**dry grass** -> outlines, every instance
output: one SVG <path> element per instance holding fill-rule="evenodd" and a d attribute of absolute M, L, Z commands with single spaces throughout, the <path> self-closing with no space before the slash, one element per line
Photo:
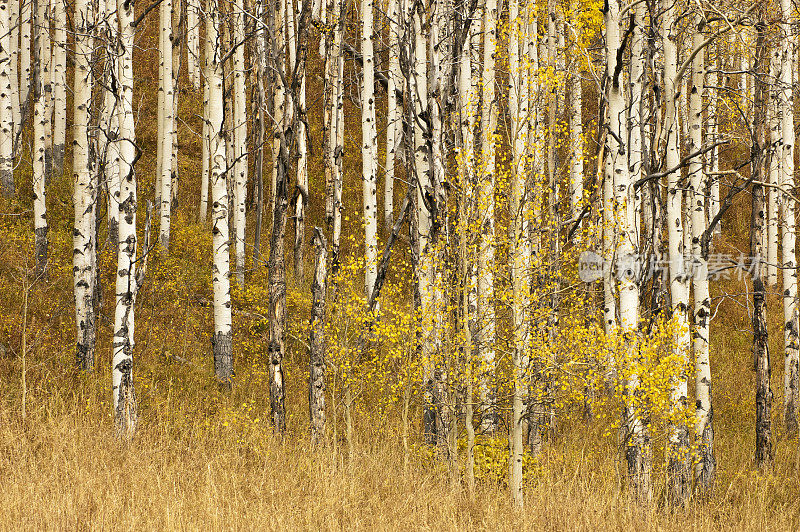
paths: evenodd
<path fill-rule="evenodd" d="M 450 481 L 446 468 L 413 445 L 405 460 L 394 423 L 381 430 L 369 429 L 366 416 L 359 419 L 354 457 L 348 459 L 338 445 L 309 450 L 300 400 L 292 403 L 289 434 L 280 441 L 262 419 L 266 403 L 246 399 L 255 390 L 243 385 L 228 398 L 188 375 L 183 367 L 169 367 L 163 371 L 175 377 L 168 382 L 145 376 L 138 379 L 142 422 L 136 438 L 127 447 L 117 441 L 108 414 L 106 372 L 86 378 L 55 378 L 51 387 L 41 382 L 31 394 L 25 421 L 19 416 L 17 385 L 4 377 L 0 429 L 0 529 L 284 529 L 361 530 L 406 529 L 461 530 L 465 529 L 612 530 L 798 530 L 798 441 L 779 442 L 775 471 L 765 475 L 751 470 L 751 442 L 744 431 L 735 432 L 721 423 L 718 453 L 721 472 L 713 500 L 673 514 L 658 506 L 640 511 L 618 490 L 612 443 L 600 437 L 600 427 L 574 427 L 562 435 L 532 472 L 525 491 L 526 505 L 523 513 L 513 511 L 505 486 L 489 481 L 480 482 L 473 501 Z"/>
<path fill-rule="evenodd" d="M 540 471 L 526 489 L 526 507 L 524 513 L 513 512 L 503 485 L 481 483 L 473 501 L 450 483 L 445 472 L 413 451 L 405 468 L 401 448 L 392 436 L 358 444 L 352 461 L 330 447 L 309 451 L 304 434 L 296 429 L 280 442 L 260 423 L 224 426 L 215 415 L 209 427 L 162 412 L 158 420 L 145 421 L 134 441 L 127 447 L 117 442 L 107 417 L 91 405 L 88 413 L 73 406 L 81 402 L 77 393 L 71 406 L 54 397 L 38 400 L 26 422 L 4 408 L 0 424 L 0 528 L 6 529 L 327 529 L 552 529 L 687 529 L 796 530 L 798 525 L 796 444 L 781 446 L 776 474 L 759 475 L 734 457 L 750 455 L 744 448 L 722 451 L 735 460 L 724 463 L 716 497 L 710 503 L 693 506 L 688 512 L 669 513 L 662 509 L 636 510 L 617 489 L 610 451 L 602 442 L 567 437 L 546 455 Z"/>

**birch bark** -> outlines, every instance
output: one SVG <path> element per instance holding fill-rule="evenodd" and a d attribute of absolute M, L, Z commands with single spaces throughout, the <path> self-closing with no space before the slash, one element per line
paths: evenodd
<path fill-rule="evenodd" d="M 605 178 L 614 184 L 614 214 L 618 227 L 617 241 L 615 245 L 617 286 L 619 298 L 620 332 L 622 336 L 623 355 L 622 364 L 627 366 L 629 377 L 625 385 L 627 394 L 622 428 L 625 440 L 625 453 L 628 481 L 636 499 L 647 504 L 652 498 L 649 444 L 647 430 L 641 420 L 641 414 L 632 399 L 639 385 L 639 376 L 636 370 L 637 362 L 636 334 L 638 319 L 639 290 L 635 262 L 638 258 L 636 245 L 634 188 L 628 165 L 629 159 L 623 139 L 628 138 L 628 118 L 625 111 L 624 81 L 618 60 L 623 43 L 620 35 L 621 7 L 619 0 L 610 0 L 605 9 L 606 36 L 606 86 L 608 105 L 608 131 L 607 140 L 608 152 L 605 162 Z"/>
<path fill-rule="evenodd" d="M 64 148 L 66 136 L 67 114 L 67 74 L 66 70 L 67 48 L 67 19 L 65 7 L 65 0 L 52 0 L 52 16 L 54 30 L 53 35 L 52 62 L 52 90 L 53 102 L 52 149 L 53 173 L 59 176 L 63 175 L 64 157 Z"/>
<path fill-rule="evenodd" d="M 681 176 L 679 171 L 673 171 L 668 175 L 667 212 L 670 282 L 674 335 L 675 355 L 682 367 L 677 369 L 679 374 L 672 384 L 671 403 L 673 409 L 685 407 L 688 396 L 688 387 L 684 368 L 687 364 L 690 345 L 688 318 L 688 279 L 684 262 L 685 250 L 684 224 L 682 200 L 683 192 L 679 182 Z M 677 51 L 678 29 L 675 20 L 675 5 L 667 0 L 663 5 L 662 25 L 661 29 L 664 54 L 664 72 L 663 76 L 665 109 L 663 118 L 666 141 L 666 169 L 677 168 L 680 162 L 680 153 L 678 111 L 680 81 L 677 77 Z M 682 505 L 688 500 L 690 484 L 689 469 L 688 434 L 686 426 L 681 422 L 674 422 L 669 430 L 667 455 L 668 459 L 667 481 L 668 500 L 671 504 Z"/>
<path fill-rule="evenodd" d="M 714 433 L 711 386 L 712 380 L 709 349 L 710 341 L 710 319 L 711 315 L 707 256 L 703 253 L 701 244 L 706 228 L 706 199 L 705 188 L 706 178 L 702 159 L 696 156 L 689 164 L 692 231 L 692 276 L 694 300 L 694 324 L 693 345 L 695 360 L 695 444 L 697 448 L 697 456 L 694 460 L 695 491 L 702 497 L 710 495 L 715 476 Z M 689 97 L 689 153 L 694 153 L 701 149 L 703 139 L 702 94 L 704 89 L 706 72 L 703 52 L 694 58 L 692 69 L 691 89 Z M 704 38 L 701 32 L 705 23 L 702 17 L 697 16 L 695 33 L 693 39 L 693 48 L 699 47 Z"/>
<path fill-rule="evenodd" d="M 495 363 L 494 261 L 495 251 L 494 233 L 495 203 L 494 193 L 495 183 L 495 138 L 497 127 L 498 104 L 495 87 L 495 60 L 497 37 L 498 6 L 496 0 L 487 0 L 484 6 L 483 90 L 480 128 L 481 132 L 482 168 L 478 190 L 478 211 L 481 215 L 480 239 L 477 260 L 478 293 L 477 304 L 477 342 L 482 371 L 480 390 L 482 407 L 481 418 L 481 429 L 487 433 L 493 433 L 497 429 L 496 400 L 496 392 L 494 383 Z"/>
<path fill-rule="evenodd" d="M 89 129 L 92 92 L 91 63 L 94 41 L 93 37 L 95 20 L 92 14 L 90 3 L 85 0 L 76 0 L 75 5 L 75 61 L 73 127 L 73 164 L 74 186 L 73 196 L 74 214 L 73 249 L 73 273 L 77 335 L 76 346 L 76 366 L 89 373 L 94 370 L 95 334 L 94 292 L 95 284 L 96 186 L 94 165 L 90 155 L 90 140 Z"/>
<path fill-rule="evenodd" d="M 246 202 L 248 173 L 247 142 L 248 128 L 246 110 L 246 69 L 244 49 L 245 33 L 245 20 L 244 1 L 236 0 L 233 7 L 234 27 L 234 46 L 236 46 L 233 57 L 233 81 L 234 97 L 233 130 L 235 162 L 233 168 L 235 183 L 235 204 L 234 217 L 235 239 L 236 275 L 237 282 L 240 288 L 244 288 L 245 284 L 246 236 Z"/>
<path fill-rule="evenodd" d="M 223 124 L 224 103 L 223 98 L 222 40 L 219 30 L 221 16 L 217 0 L 206 0 L 206 45 L 208 52 L 208 63 L 206 73 L 209 94 L 208 119 L 210 136 L 212 212 L 213 255 L 212 278 L 214 297 L 214 333 L 212 341 L 216 376 L 222 386 L 229 389 L 232 385 L 233 369 L 232 334 L 232 324 L 229 274 L 230 276 L 228 191 L 227 182 L 228 176 Z"/>
<path fill-rule="evenodd" d="M 13 140 L 14 128 L 12 96 L 12 85 L 11 78 L 17 75 L 11 68 L 11 33 L 12 19 L 11 8 L 9 0 L 0 0 L 0 182 L 5 196 L 11 196 L 14 190 L 13 169 Z"/>
<path fill-rule="evenodd" d="M 49 75 L 46 69 L 50 53 L 49 46 L 49 30 L 48 25 L 41 22 L 48 20 L 48 4 L 46 0 L 35 0 L 35 16 L 32 25 L 37 28 L 34 46 L 35 50 L 34 93 L 33 162 L 32 171 L 34 210 L 34 222 L 36 269 L 37 276 L 45 273 L 48 260 L 48 227 L 46 197 L 47 167 L 46 132 L 50 124 L 48 113 L 49 107 L 48 94 L 45 88 Z"/>
<path fill-rule="evenodd" d="M 363 61 L 361 91 L 362 168 L 363 209 L 365 232 L 365 295 L 368 301 L 375 283 L 377 262 L 377 168 L 378 154 L 374 88 L 375 80 L 373 42 L 372 38 L 374 9 L 373 0 L 361 0 L 361 53 Z"/>
<path fill-rule="evenodd" d="M 321 229 L 316 226 L 312 240 L 315 252 L 315 260 L 314 277 L 312 287 L 312 313 L 309 344 L 310 348 L 309 377 L 309 404 L 311 435 L 312 443 L 318 443 L 324 440 L 326 386 L 325 377 L 326 363 L 325 356 L 326 352 L 324 332 L 325 322 L 325 302 L 327 271 L 327 242 Z"/>
<path fill-rule="evenodd" d="M 393 203 L 394 189 L 395 162 L 397 155 L 397 147 L 402 143 L 402 103 L 398 98 L 398 92 L 402 92 L 402 74 L 400 69 L 399 24 L 399 0 L 388 0 L 387 16 L 388 32 L 389 59 L 387 91 L 387 107 L 386 156 L 384 168 L 384 225 L 386 232 L 390 231 L 393 224 L 394 210 Z"/>
<path fill-rule="evenodd" d="M 800 384 L 798 341 L 797 277 L 795 248 L 796 244 L 794 201 L 785 195 L 780 195 L 782 222 L 782 271 L 784 328 L 784 416 L 786 431 L 791 434 L 797 433 L 798 427 L 797 415 Z M 781 170 L 780 183 L 783 191 L 794 191 L 794 147 L 795 143 L 793 90 L 797 40 L 793 13 L 793 5 L 790 0 L 781 0 L 782 57 L 780 74 L 779 101 L 781 108 L 782 133 L 781 154 Z"/>
<path fill-rule="evenodd" d="M 136 176 L 134 166 L 136 158 L 134 118 L 133 109 L 133 86 L 134 0 L 117 0 L 119 27 L 119 80 L 117 110 L 119 123 L 120 151 L 119 166 L 120 184 L 118 259 L 116 286 L 116 298 L 112 366 L 112 388 L 115 424 L 121 438 L 128 440 L 133 436 L 137 421 L 137 409 L 133 378 L 133 356 L 134 344 L 135 300 L 140 280 L 136 278 L 135 271 L 137 256 L 136 214 L 137 204 Z"/>
<path fill-rule="evenodd" d="M 161 64 L 160 79 L 161 89 L 159 93 L 161 101 L 160 117 L 162 121 L 160 125 L 161 136 L 158 141 L 161 163 L 160 182 L 160 215 L 159 238 L 162 254 L 166 256 L 169 252 L 169 248 L 172 195 L 172 171 L 171 164 L 173 148 L 173 71 L 172 0 L 162 0 L 160 6 L 160 32 L 161 48 L 160 52 Z"/>

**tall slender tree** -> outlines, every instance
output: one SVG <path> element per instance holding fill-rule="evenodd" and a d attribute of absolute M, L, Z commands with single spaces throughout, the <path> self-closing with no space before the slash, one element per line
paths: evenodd
<path fill-rule="evenodd" d="M 64 149 L 66 137 L 67 115 L 67 22 L 65 0 L 51 0 L 53 28 L 52 67 L 52 100 L 53 104 L 52 147 L 52 157 L 53 173 L 59 176 L 63 175 L 64 163 Z"/>
<path fill-rule="evenodd" d="M 793 24 L 795 21 L 793 4 L 788 0 L 781 0 L 781 40 L 782 50 L 779 93 L 779 104 L 781 108 L 781 133 L 782 137 L 780 157 L 780 184 L 783 191 L 780 196 L 781 214 L 783 306 L 784 319 L 784 416 L 787 433 L 796 433 L 798 429 L 798 394 L 800 390 L 800 358 L 798 343 L 797 279 L 795 245 L 796 245 L 794 203 L 785 192 L 794 190 L 794 147 L 795 143 L 793 86 L 796 61 L 797 34 Z"/>
<path fill-rule="evenodd" d="M 77 335 L 76 348 L 76 365 L 83 370 L 92 371 L 94 367 L 94 354 L 96 337 L 94 304 L 96 241 L 96 206 L 97 192 L 96 173 L 90 153 L 90 136 L 89 131 L 92 90 L 91 56 L 94 46 L 95 19 L 89 1 L 77 0 L 75 4 L 75 64 L 73 112 L 73 164 L 74 186 L 73 194 L 74 214 L 73 247 L 73 271 Z"/>
<path fill-rule="evenodd" d="M 140 281 L 136 275 L 138 241 L 136 232 L 137 188 L 135 169 L 137 154 L 133 105 L 133 54 L 135 25 L 133 0 L 117 0 L 117 9 L 119 24 L 119 73 L 116 106 L 119 124 L 120 152 L 119 162 L 120 184 L 118 256 L 112 366 L 112 386 L 114 418 L 120 437 L 127 440 L 133 436 L 137 421 L 137 405 L 133 380 L 133 357 L 134 343 L 135 301 Z"/>

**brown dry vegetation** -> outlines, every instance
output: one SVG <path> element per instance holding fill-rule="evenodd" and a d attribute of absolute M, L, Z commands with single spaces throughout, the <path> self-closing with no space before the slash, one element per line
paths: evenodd
<path fill-rule="evenodd" d="M 141 421 L 137 435 L 127 447 L 117 441 L 112 426 L 110 402 L 110 331 L 112 315 L 114 254 L 105 246 L 101 258 L 105 300 L 99 320 L 97 373 L 86 376 L 73 372 L 73 326 L 71 276 L 71 180 L 68 174 L 53 180 L 50 190 L 51 262 L 49 279 L 36 281 L 31 288 L 23 354 L 23 301 L 32 260 L 29 162 L 20 164 L 17 184 L 23 192 L 15 202 L 0 200 L 0 447 L 0 529 L 429 529 L 796 530 L 800 528 L 800 457 L 797 440 L 778 439 L 774 472 L 759 472 L 753 469 L 754 421 L 754 377 L 750 367 L 750 327 L 745 296 L 723 301 L 712 326 L 712 351 L 718 471 L 717 489 L 711 500 L 674 513 L 659 507 L 639 511 L 619 488 L 614 437 L 603 436 L 615 412 L 587 427 L 577 422 L 564 428 L 540 462 L 527 466 L 524 512 L 514 512 L 505 485 L 504 441 L 479 440 L 479 480 L 474 499 L 451 481 L 447 469 L 419 445 L 419 410 L 413 410 L 410 448 L 403 448 L 398 404 L 378 414 L 363 404 L 357 409 L 354 454 L 348 457 L 341 438 L 319 449 L 308 449 L 306 388 L 307 354 L 303 342 L 308 315 L 308 287 L 289 287 L 290 351 L 286 361 L 288 432 L 281 440 L 268 426 L 265 331 L 258 310 L 266 299 L 265 271 L 256 270 L 246 291 L 234 290 L 236 384 L 231 394 L 221 394 L 214 383 L 209 339 L 212 328 L 210 277 L 210 233 L 195 222 L 199 192 L 199 141 L 184 124 L 181 128 L 181 176 L 179 208 L 173 219 L 173 254 L 167 259 L 152 257 L 148 278 L 137 302 L 135 375 Z M 138 137 L 145 154 L 138 166 L 141 200 L 152 197 L 155 133 L 155 81 L 148 69 L 154 58 L 152 20 L 138 41 L 143 48 L 137 54 Z M 350 123 L 346 199 L 351 231 L 356 232 L 359 204 L 357 123 Z M 775 296 L 770 301 L 776 427 L 780 418 L 782 367 L 779 301 Z M 726 222 L 726 240 L 719 250 L 744 249 L 747 213 L 745 201 Z M 311 223 L 319 222 L 323 198 L 318 143 L 311 167 Z M 182 92 L 181 117 L 197 132 L 200 97 L 190 91 Z M 716 294 L 746 292 L 743 284 L 731 281 L 715 285 Z M 319 138 L 320 112 L 317 101 L 309 108 L 314 138 Z M 319 65 L 314 61 L 310 80 L 319 85 Z M 664 471 L 655 471 L 660 489 Z"/>

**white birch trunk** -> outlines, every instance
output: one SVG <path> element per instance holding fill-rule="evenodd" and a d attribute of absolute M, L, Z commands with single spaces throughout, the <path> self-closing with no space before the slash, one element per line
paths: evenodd
<path fill-rule="evenodd" d="M 21 118 L 19 76 L 19 47 L 20 25 L 20 2 L 23 0 L 8 0 L 8 11 L 10 31 L 8 52 L 10 56 L 10 63 L 9 78 L 11 89 L 10 93 L 12 112 L 12 131 L 15 138 L 21 124 Z"/>
<path fill-rule="evenodd" d="M 47 166 L 46 143 L 46 129 L 50 123 L 48 115 L 49 104 L 48 100 L 49 96 L 45 90 L 48 75 L 45 69 L 47 61 L 38 59 L 50 56 L 49 45 L 48 25 L 39 23 L 48 19 L 48 5 L 46 1 L 39 0 L 36 4 L 35 16 L 33 26 L 37 29 L 35 39 L 36 59 L 34 63 L 37 70 L 35 74 L 33 130 L 33 160 L 32 171 L 36 268 L 37 275 L 43 275 L 46 269 L 48 258 L 48 227 L 46 197 Z"/>
<path fill-rule="evenodd" d="M 273 31 L 271 37 L 274 45 L 282 59 L 276 68 L 282 68 L 285 74 L 287 52 L 285 25 L 285 0 L 276 0 L 276 6 L 274 10 Z M 274 123 L 279 127 L 285 122 L 287 112 L 285 89 L 282 82 L 277 78 L 281 75 L 277 72 L 272 72 L 273 82 L 273 103 Z M 271 195 L 269 212 L 275 212 L 275 200 L 277 189 L 277 165 L 273 164 L 272 170 Z M 280 140 L 276 134 L 273 139 L 273 161 L 277 159 L 280 149 Z"/>
<path fill-rule="evenodd" d="M 127 440 L 131 438 L 135 430 L 137 421 L 135 392 L 133 382 L 134 317 L 135 301 L 139 281 L 135 274 L 137 254 L 136 216 L 137 202 L 136 177 L 133 165 L 136 155 L 133 104 L 133 88 L 134 4 L 129 0 L 117 0 L 117 8 L 120 33 L 119 80 L 117 110 L 119 122 L 120 152 L 119 166 L 120 186 L 118 256 L 112 366 L 112 389 L 115 424 L 121 437 Z"/>
<path fill-rule="evenodd" d="M 20 104 L 22 109 L 28 110 L 32 93 L 31 62 L 32 28 L 32 12 L 33 0 L 20 0 L 20 42 L 18 67 L 20 76 L 19 86 L 20 94 Z M 24 124 L 20 123 L 20 127 L 24 127 Z"/>
<path fill-rule="evenodd" d="M 333 167 L 332 186 L 333 190 L 332 233 L 331 251 L 332 255 L 332 268 L 334 273 L 338 272 L 343 202 L 342 190 L 343 186 L 344 125 L 344 57 L 342 49 L 342 45 L 344 34 L 344 0 L 335 0 L 335 11 L 332 18 L 336 21 L 331 52 L 331 58 L 334 63 L 334 77 L 332 81 L 334 85 L 332 104 L 332 118 L 330 144 L 333 161 Z"/>
<path fill-rule="evenodd" d="M 709 203 L 708 214 L 709 222 L 716 217 L 720 209 L 720 185 L 718 173 L 719 171 L 719 147 L 713 147 L 708 156 L 709 182 Z M 708 141 L 713 143 L 717 142 L 719 133 L 718 122 L 718 88 L 722 78 L 719 73 L 715 71 L 706 75 L 715 91 L 713 95 L 709 94 L 709 100 L 707 116 L 708 122 L 707 132 Z M 722 48 L 718 42 L 717 47 L 717 55 L 716 70 L 720 70 L 723 65 L 721 56 Z M 719 221 L 714 228 L 714 234 L 721 234 L 721 224 Z"/>
<path fill-rule="evenodd" d="M 185 40 L 185 34 L 183 37 L 174 34 L 176 29 L 180 32 L 185 32 L 185 25 L 181 26 L 181 0 L 174 0 L 172 6 L 172 20 L 173 36 L 170 40 L 172 48 L 172 78 L 171 82 L 172 98 L 166 103 L 172 105 L 171 116 L 171 133 L 170 165 L 171 171 L 171 207 L 177 207 L 178 201 L 179 182 L 178 149 L 178 108 L 180 91 L 179 86 L 180 71 L 182 48 L 180 41 L 176 44 L 174 39 L 178 37 Z"/>
<path fill-rule="evenodd" d="M 387 107 L 386 156 L 384 168 L 384 227 L 387 232 L 391 231 L 393 223 L 395 162 L 397 155 L 397 149 L 402 140 L 402 102 L 398 101 L 397 91 L 402 89 L 402 74 L 400 69 L 399 24 L 399 0 L 388 0 L 387 18 L 388 32 L 389 59 L 387 93 Z"/>
<path fill-rule="evenodd" d="M 707 257 L 703 254 L 701 244 L 706 227 L 706 199 L 705 188 L 706 178 L 701 157 L 695 157 L 689 164 L 691 209 L 692 243 L 694 310 L 694 334 L 693 345 L 695 360 L 695 395 L 696 399 L 695 444 L 698 448 L 694 466 L 695 489 L 700 494 L 710 493 L 715 474 L 714 441 L 711 386 L 712 380 L 709 351 L 710 339 L 710 319 L 711 315 Z M 689 154 L 701 150 L 703 139 L 702 95 L 705 83 L 705 70 L 704 55 L 701 51 L 693 60 L 689 110 Z M 695 47 L 702 42 L 703 37 L 700 30 L 704 21 L 698 17 L 694 41 Z"/>
<path fill-rule="evenodd" d="M 310 428 L 312 444 L 317 444 L 324 441 L 325 433 L 325 417 L 326 386 L 325 375 L 326 371 L 325 318 L 325 298 L 327 282 L 327 242 L 320 227 L 315 227 L 312 241 L 315 251 L 315 264 L 312 288 L 312 314 L 309 338 L 310 353 L 309 362 L 309 402 Z"/>
<path fill-rule="evenodd" d="M 235 182 L 235 205 L 234 216 L 235 238 L 236 277 L 239 288 L 245 287 L 245 266 L 246 252 L 245 248 L 246 226 L 246 202 L 248 171 L 247 148 L 246 71 L 244 48 L 245 34 L 245 22 L 244 1 L 236 0 L 234 4 L 234 45 L 238 45 L 233 55 L 234 91 L 234 110 L 233 117 L 234 129 L 233 134 L 235 163 L 233 167 Z"/>
<path fill-rule="evenodd" d="M 571 215 L 573 220 L 577 220 L 583 206 L 584 143 L 583 134 L 582 111 L 582 86 L 581 65 L 582 61 L 578 44 L 575 40 L 573 44 L 572 70 L 570 74 L 571 96 L 569 111 L 570 145 L 570 193 Z M 571 5 L 573 12 L 577 13 L 577 0 L 571 0 Z M 575 235 L 581 234 L 579 229 Z"/>
<path fill-rule="evenodd" d="M 613 182 L 614 194 L 614 216 L 618 224 L 618 230 L 615 252 L 619 300 L 620 331 L 623 336 L 623 352 L 622 364 L 633 368 L 625 385 L 628 397 L 625 407 L 623 425 L 628 480 L 636 498 L 646 504 L 652 497 L 648 443 L 646 429 L 641 420 L 639 409 L 630 398 L 635 394 L 639 384 L 639 376 L 635 370 L 637 363 L 636 331 L 638 324 L 639 289 L 633 261 L 637 260 L 634 189 L 628 165 L 629 159 L 623 139 L 628 138 L 628 118 L 625 111 L 624 79 L 621 70 L 617 71 L 618 52 L 623 43 L 620 35 L 621 9 L 619 0 L 609 0 L 605 14 L 606 32 L 606 86 L 609 118 L 608 123 L 609 133 L 606 139 L 608 150 L 605 160 L 605 179 Z"/>
<path fill-rule="evenodd" d="M 37 46 L 36 68 L 41 79 L 43 99 L 41 104 L 43 105 L 41 118 L 43 121 L 44 143 L 45 185 L 48 185 L 53 174 L 53 152 L 52 148 L 53 120 L 53 94 L 51 77 L 52 73 L 52 43 L 50 33 L 50 23 L 52 15 L 50 0 L 37 0 L 37 11 L 41 11 L 35 25 L 39 42 Z"/>
<path fill-rule="evenodd" d="M 481 425 L 484 432 L 491 433 L 495 430 L 497 425 L 495 408 L 496 394 L 494 387 L 495 359 L 494 260 L 495 251 L 494 232 L 495 203 L 494 196 L 495 170 L 495 139 L 498 111 L 495 84 L 495 62 L 498 9 L 497 0 L 487 0 L 484 6 L 483 93 L 482 98 L 481 121 L 482 172 L 480 179 L 478 194 L 478 211 L 481 215 L 481 225 L 477 263 L 478 288 L 477 313 L 477 344 L 482 367 L 482 374 L 480 388 L 482 407 Z"/>
<path fill-rule="evenodd" d="M 53 126 L 53 140 L 52 144 L 53 154 L 53 173 L 58 176 L 63 175 L 64 157 L 64 149 L 66 138 L 67 112 L 67 74 L 66 70 L 67 46 L 67 19 L 65 7 L 65 0 L 52 0 L 52 12 L 54 31 L 53 35 L 52 62 Z"/>
<path fill-rule="evenodd" d="M 685 365 L 688 360 L 690 344 L 688 317 L 688 287 L 686 269 L 684 263 L 684 226 L 682 202 L 683 193 L 679 181 L 681 176 L 678 170 L 668 175 L 667 213 L 670 283 L 676 360 Z M 676 79 L 678 55 L 677 51 L 678 29 L 675 22 L 675 5 L 665 0 L 661 27 L 664 53 L 664 97 L 665 101 L 664 124 L 667 145 L 666 150 L 666 169 L 677 168 L 680 161 L 680 126 L 678 122 L 679 86 L 680 80 Z M 688 499 L 690 485 L 688 457 L 688 433 L 683 423 L 678 422 L 672 425 L 668 437 L 668 499 L 671 504 L 682 505 Z M 675 408 L 685 406 L 688 398 L 688 391 L 685 373 L 681 368 L 679 376 L 672 384 L 671 403 Z"/>
<path fill-rule="evenodd" d="M 210 152 L 211 158 L 212 218 L 213 252 L 212 280 L 214 296 L 214 325 L 213 346 L 215 373 L 222 387 L 230 388 L 233 374 L 232 323 L 229 276 L 230 272 L 227 176 L 227 166 L 223 126 L 223 103 L 222 46 L 219 30 L 220 16 L 217 0 L 206 0 L 206 45 L 210 47 L 206 74 L 209 91 L 208 117 L 211 140 Z"/>
<path fill-rule="evenodd" d="M 473 354 L 472 335 L 474 307 L 471 298 L 473 291 L 473 282 L 470 273 L 473 269 L 467 242 L 472 240 L 470 233 L 473 219 L 474 203 L 475 150 L 474 141 L 478 94 L 477 81 L 473 75 L 472 55 L 477 53 L 479 31 L 478 24 L 473 21 L 470 26 L 467 40 L 462 47 L 459 68 L 458 93 L 459 97 L 460 138 L 459 169 L 462 190 L 461 199 L 460 239 L 462 267 L 462 312 L 463 347 L 466 359 L 464 376 L 466 392 L 465 403 L 465 426 L 467 434 L 465 474 L 470 495 L 474 493 L 475 482 L 474 469 L 475 464 L 474 453 L 475 430 L 473 422 Z"/>
<path fill-rule="evenodd" d="M 108 88 L 103 94 L 103 101 L 98 120 L 101 140 L 101 153 L 105 183 L 107 190 L 107 219 L 109 240 L 116 247 L 118 240 L 119 212 L 120 193 L 119 150 L 118 134 L 119 126 L 117 107 L 118 103 L 117 96 Z M 104 33 L 106 48 L 104 71 L 104 81 L 105 87 L 110 87 L 118 78 L 118 35 L 119 31 L 116 0 L 106 0 L 104 4 L 105 8 L 104 19 Z"/>
<path fill-rule="evenodd" d="M 765 174 L 767 180 L 772 186 L 767 188 L 767 246 L 766 281 L 767 286 L 772 288 L 777 287 L 778 279 L 779 232 L 778 227 L 778 196 L 780 192 L 777 188 L 780 180 L 780 148 L 782 133 L 781 109 L 778 104 L 778 90 L 777 83 L 769 83 L 767 90 L 767 127 L 770 135 L 768 150 L 768 155 L 765 159 L 767 166 Z M 781 51 L 779 46 L 773 46 L 769 68 L 769 80 L 777 80 L 780 72 Z"/>
<path fill-rule="evenodd" d="M 200 29 L 202 17 L 200 10 L 199 0 L 187 0 L 186 21 L 187 26 L 186 29 L 187 67 L 188 75 L 193 87 L 197 90 L 201 88 L 201 65 L 203 61 L 200 44 L 201 38 L 201 34 Z"/>
<path fill-rule="evenodd" d="M 413 44 L 408 48 L 413 50 L 413 60 L 409 91 L 412 100 L 414 120 L 414 169 L 417 188 L 416 196 L 418 245 L 417 284 L 420 297 L 420 319 L 423 383 L 423 440 L 430 445 L 436 443 L 436 418 L 433 391 L 434 338 L 436 326 L 433 324 L 435 308 L 434 287 L 430 276 L 432 256 L 430 241 L 431 233 L 431 213 L 427 207 L 422 191 L 431 187 L 431 169 L 429 147 L 420 118 L 427 111 L 428 93 L 427 45 L 421 9 L 413 9 L 410 14 Z"/>
<path fill-rule="evenodd" d="M 793 200 L 787 196 L 781 195 L 782 259 L 782 274 L 784 325 L 784 417 L 787 433 L 796 434 L 798 429 L 797 415 L 798 403 L 798 391 L 800 387 L 800 355 L 798 351 L 797 267 L 795 251 L 796 242 L 795 225 L 795 205 Z M 793 89 L 795 80 L 797 33 L 793 25 L 797 20 L 792 14 L 795 8 L 791 0 L 781 0 L 782 56 L 780 75 L 779 105 L 781 106 L 782 133 L 781 154 L 781 186 L 783 191 L 794 191 L 794 148 L 795 142 Z"/>
<path fill-rule="evenodd" d="M 73 272 L 77 334 L 76 347 L 76 366 L 82 370 L 93 371 L 95 343 L 95 317 L 93 303 L 95 283 L 95 224 L 96 186 L 94 166 L 90 156 L 90 145 L 89 124 L 92 92 L 91 63 L 94 42 L 93 33 L 95 20 L 91 12 L 91 4 L 86 0 L 75 0 L 75 63 L 73 125 L 73 164 L 74 186 L 73 197 L 74 213 L 73 250 Z"/>
<path fill-rule="evenodd" d="M 363 207 L 365 231 L 365 297 L 370 300 L 377 273 L 377 172 L 378 153 L 374 88 L 375 80 L 373 43 L 372 38 L 374 9 L 373 0 L 361 0 L 361 51 L 363 62 L 361 92 L 362 162 Z"/>
<path fill-rule="evenodd" d="M 511 264 L 511 274 L 513 289 L 512 315 L 514 332 L 512 422 L 510 430 L 510 478 L 509 485 L 513 503 L 518 508 L 523 507 L 523 465 L 524 391 L 527 387 L 524 377 L 527 369 L 524 364 L 529 342 L 527 309 L 529 304 L 527 277 L 530 257 L 530 245 L 527 237 L 526 208 L 526 166 L 525 162 L 527 134 L 527 80 L 524 74 L 525 67 L 520 60 L 520 36 L 528 25 L 520 15 L 519 0 L 509 0 L 508 59 L 509 63 L 508 110 L 511 119 L 512 157 L 512 193 L 510 203 L 513 233 Z M 528 17 L 527 10 L 523 8 L 523 17 Z"/>
<path fill-rule="evenodd" d="M 0 182 L 2 186 L 4 195 L 11 196 L 14 190 L 13 173 L 13 142 L 14 128 L 12 96 L 12 83 L 11 78 L 17 75 L 11 68 L 11 33 L 12 19 L 9 0 L 0 0 Z"/>
<path fill-rule="evenodd" d="M 202 138 L 201 193 L 199 211 L 199 221 L 204 224 L 207 220 L 209 189 L 211 150 L 211 140 L 213 133 L 209 124 L 209 108 L 210 104 L 209 95 L 209 88 L 208 71 L 210 63 L 210 57 L 213 57 L 214 51 L 214 45 L 207 42 L 204 47 L 203 64 L 203 115 Z"/>
<path fill-rule="evenodd" d="M 294 268 L 296 278 L 301 285 L 304 281 L 305 218 L 305 212 L 308 195 L 308 152 L 306 122 L 306 68 L 297 74 L 301 76 L 298 94 L 298 105 L 302 119 L 297 121 L 297 184 L 299 190 L 294 199 L 295 225 L 294 254 Z M 299 22 L 302 7 L 300 3 L 294 19 Z"/>
<path fill-rule="evenodd" d="M 160 7 L 160 41 L 161 46 L 160 55 L 161 60 L 159 96 L 161 100 L 160 115 L 160 136 L 157 143 L 160 155 L 161 164 L 160 178 L 157 182 L 160 186 L 160 225 L 159 240 L 162 254 L 167 255 L 169 251 L 172 187 L 172 172 L 171 164 L 173 148 L 173 75 L 172 68 L 173 64 L 172 5 L 172 0 L 162 0 Z"/>

